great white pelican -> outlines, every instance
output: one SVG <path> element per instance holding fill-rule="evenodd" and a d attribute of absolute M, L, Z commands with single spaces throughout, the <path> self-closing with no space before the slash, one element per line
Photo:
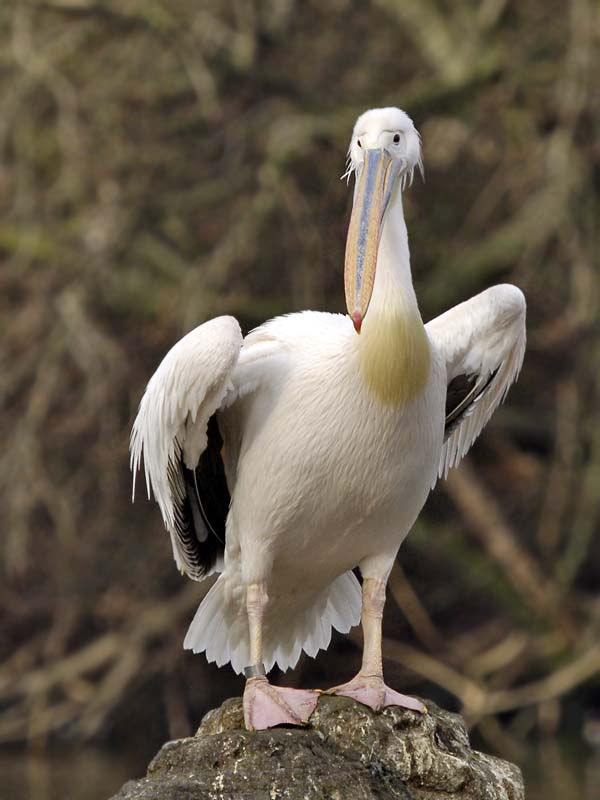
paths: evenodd
<path fill-rule="evenodd" d="M 424 712 L 420 702 L 385 685 L 382 667 L 382 621 L 386 583 L 401 544 L 412 527 L 436 479 L 461 461 L 519 373 L 525 350 L 525 299 L 514 285 L 495 285 L 424 325 L 413 288 L 402 196 L 421 160 L 420 138 L 410 117 L 398 108 L 369 110 L 357 119 L 349 146 L 350 171 L 357 174 L 347 241 L 344 278 L 348 315 L 309 311 L 274 318 L 243 337 L 236 319 L 225 315 L 200 325 L 173 346 L 147 385 L 131 434 L 131 461 L 134 477 L 143 459 L 148 495 L 152 489 L 170 537 L 177 567 L 195 581 L 220 572 L 190 625 L 183 646 L 245 674 L 244 709 L 247 728 L 260 729 L 284 723 L 304 724 L 315 708 L 317 692 L 273 686 L 266 676 L 276 662 L 283 671 L 295 665 L 302 651 L 313 657 L 330 643 L 332 627 L 344 633 L 361 620 L 364 637 L 362 666 L 354 679 L 329 691 L 354 698 L 376 709 L 392 704 Z M 362 585 L 351 571 L 359 567 Z"/>

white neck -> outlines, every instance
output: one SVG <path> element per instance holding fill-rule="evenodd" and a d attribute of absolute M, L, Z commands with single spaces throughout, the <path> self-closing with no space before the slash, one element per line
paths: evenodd
<path fill-rule="evenodd" d="M 365 317 L 363 330 L 366 332 L 380 321 L 380 316 L 403 315 L 419 315 L 417 301 L 413 286 L 410 264 L 410 256 L 407 229 L 403 211 L 402 194 L 398 186 L 392 197 L 384 222 L 380 240 L 374 286 L 369 308 Z"/>
<path fill-rule="evenodd" d="M 370 392 L 383 405 L 398 407 L 410 402 L 420 395 L 426 386 L 430 371 L 431 357 L 428 338 L 420 314 L 412 282 L 407 231 L 403 211 L 401 191 L 398 186 L 390 202 L 380 239 L 373 292 L 358 340 L 360 364 L 364 381 Z"/>

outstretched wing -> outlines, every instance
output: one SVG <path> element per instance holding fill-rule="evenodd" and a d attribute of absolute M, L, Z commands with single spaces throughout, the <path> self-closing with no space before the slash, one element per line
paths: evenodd
<path fill-rule="evenodd" d="M 174 558 L 179 569 L 198 581 L 214 571 L 224 550 L 225 519 L 229 502 L 229 495 L 220 453 L 222 441 L 215 413 L 233 390 L 231 376 L 238 362 L 243 337 L 235 318 L 223 316 L 209 321 L 191 331 L 168 352 L 148 384 L 132 429 L 130 449 L 135 491 L 135 479 L 143 457 L 148 497 L 153 492 L 172 542 Z"/>
<path fill-rule="evenodd" d="M 456 466 L 468 451 L 518 375 L 523 361 L 526 340 L 525 323 L 526 303 L 522 292 L 514 286 L 506 284 L 493 287 L 460 304 L 428 323 L 426 328 L 432 342 L 446 363 L 448 387 L 446 410 L 445 438 L 439 466 L 439 476 L 445 478 L 450 468 Z"/>

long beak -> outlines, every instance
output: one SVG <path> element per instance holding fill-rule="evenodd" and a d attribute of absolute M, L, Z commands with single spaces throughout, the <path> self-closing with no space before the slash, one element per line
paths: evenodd
<path fill-rule="evenodd" d="M 384 215 L 390 199 L 395 181 L 404 165 L 402 160 L 391 158 L 384 149 L 366 151 L 365 156 L 355 190 L 354 201 L 347 238 L 345 260 L 345 293 L 348 312 L 353 321 L 355 329 L 359 333 L 371 298 L 375 277 L 378 250 Z"/>

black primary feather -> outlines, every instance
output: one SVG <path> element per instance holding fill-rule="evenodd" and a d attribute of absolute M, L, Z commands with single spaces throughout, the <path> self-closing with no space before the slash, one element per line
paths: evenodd
<path fill-rule="evenodd" d="M 444 441 L 448 438 L 451 434 L 462 422 L 474 405 L 485 392 L 493 380 L 498 371 L 493 371 L 484 385 L 477 385 L 478 375 L 468 375 L 462 374 L 457 376 L 448 384 L 446 400 L 445 417 L 445 426 Z"/>
<path fill-rule="evenodd" d="M 207 426 L 207 445 L 200 457 L 198 465 L 194 470 L 187 468 L 183 461 L 181 447 L 177 442 L 176 461 L 169 463 L 168 476 L 174 502 L 175 532 L 185 564 L 187 575 L 196 580 L 200 580 L 208 574 L 225 551 L 225 525 L 230 503 L 230 495 L 226 480 L 224 466 L 221 454 L 223 443 L 216 416 L 212 415 Z"/>

